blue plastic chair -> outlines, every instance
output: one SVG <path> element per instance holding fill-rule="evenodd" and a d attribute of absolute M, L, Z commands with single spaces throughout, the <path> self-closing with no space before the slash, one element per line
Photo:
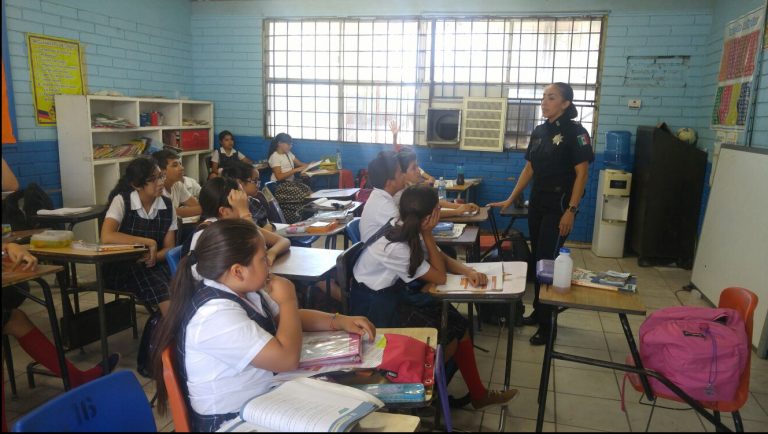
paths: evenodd
<path fill-rule="evenodd" d="M 166 254 L 166 260 L 168 264 L 172 278 L 174 276 L 181 258 L 182 246 L 180 245 L 172 248 Z"/>
<path fill-rule="evenodd" d="M 14 432 L 117 432 L 123 431 L 146 432 L 156 432 L 157 430 L 152 410 L 145 393 L 135 375 L 128 370 L 113 373 L 84 384 L 60 395 L 18 419 L 12 428 Z"/>
<path fill-rule="evenodd" d="M 361 241 L 360 229 L 359 228 L 360 223 L 360 219 L 361 218 L 357 217 L 350 221 L 345 228 L 346 235 L 353 245 L 354 244 Z"/>
<path fill-rule="evenodd" d="M 435 374 L 435 381 L 439 396 L 439 400 L 445 422 L 445 432 L 452 432 L 452 420 L 449 402 L 445 369 L 445 363 L 442 345 L 438 345 L 436 351 L 434 376 Z M 439 411 L 436 415 L 437 420 L 439 417 Z M 439 428 L 437 422 L 435 428 Z"/>

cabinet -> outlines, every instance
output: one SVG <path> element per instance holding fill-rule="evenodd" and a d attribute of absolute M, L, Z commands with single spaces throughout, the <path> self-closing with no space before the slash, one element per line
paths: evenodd
<path fill-rule="evenodd" d="M 682 268 L 691 268 L 695 250 L 707 158 L 707 154 L 693 145 L 683 142 L 663 129 L 641 125 L 637 130 L 635 160 L 631 194 L 628 226 L 629 244 L 637 254 L 640 265 L 649 265 L 674 261 Z"/>
<path fill-rule="evenodd" d="M 159 148 L 166 144 L 182 148 L 181 159 L 185 169 L 185 175 L 202 182 L 207 176 L 205 159 L 210 153 L 213 143 L 213 103 L 204 101 L 176 100 L 154 98 L 114 97 L 90 95 L 55 95 L 55 101 L 63 202 L 65 207 L 70 207 L 106 203 L 109 193 L 113 189 L 125 167 L 136 155 L 102 158 L 94 158 L 94 149 L 120 146 L 139 139 L 150 139 L 152 147 Z M 97 223 L 93 221 L 77 224 L 75 236 L 91 241 L 97 240 Z M 95 126 L 92 120 L 98 113 L 113 118 L 119 118 L 130 124 L 128 128 L 120 128 Z M 142 125 L 142 117 L 146 124 L 149 117 L 141 114 L 157 112 L 163 116 L 154 116 L 159 125 Z"/>

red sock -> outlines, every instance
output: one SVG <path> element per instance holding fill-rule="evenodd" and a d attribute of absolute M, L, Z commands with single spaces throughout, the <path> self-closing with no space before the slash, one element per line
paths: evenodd
<path fill-rule="evenodd" d="M 465 339 L 458 342 L 458 347 L 453 357 L 469 390 L 471 399 L 475 400 L 485 398 L 487 391 L 480 378 L 476 362 L 473 343 L 470 339 Z"/>
<path fill-rule="evenodd" d="M 55 346 L 51 342 L 38 328 L 33 328 L 30 332 L 18 339 L 20 345 L 33 359 L 58 376 L 61 376 L 61 374 Z M 103 371 L 100 365 L 97 366 L 87 371 L 80 371 L 66 359 L 66 361 L 71 387 L 76 387 L 101 376 Z"/>

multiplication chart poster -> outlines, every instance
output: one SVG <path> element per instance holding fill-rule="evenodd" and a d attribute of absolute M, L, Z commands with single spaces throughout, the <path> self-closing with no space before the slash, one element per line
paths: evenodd
<path fill-rule="evenodd" d="M 745 128 L 752 98 L 754 77 L 757 66 L 757 58 L 762 40 L 762 34 L 764 18 L 764 8 L 760 8 L 728 23 L 725 29 L 724 43 L 718 78 L 718 85 L 710 124 L 714 128 L 741 129 Z"/>

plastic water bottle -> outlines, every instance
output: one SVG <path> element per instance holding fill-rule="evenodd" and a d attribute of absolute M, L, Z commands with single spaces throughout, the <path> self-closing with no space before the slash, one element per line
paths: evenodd
<path fill-rule="evenodd" d="M 336 166 L 338 170 L 341 170 L 342 168 L 342 159 L 341 154 L 339 149 L 337 147 L 336 154 Z"/>
<path fill-rule="evenodd" d="M 573 267 L 573 262 L 570 256 L 570 250 L 564 247 L 560 249 L 560 253 L 554 262 L 553 283 L 553 289 L 559 292 L 566 292 L 570 290 Z"/>
<path fill-rule="evenodd" d="M 438 187 L 437 185 L 438 192 L 438 196 L 441 201 L 446 199 L 446 184 L 444 178 L 441 176 L 438 181 Z"/>
<path fill-rule="evenodd" d="M 459 185 L 464 185 L 465 181 L 464 172 L 464 163 L 458 163 L 457 168 L 457 177 L 456 184 Z"/>

